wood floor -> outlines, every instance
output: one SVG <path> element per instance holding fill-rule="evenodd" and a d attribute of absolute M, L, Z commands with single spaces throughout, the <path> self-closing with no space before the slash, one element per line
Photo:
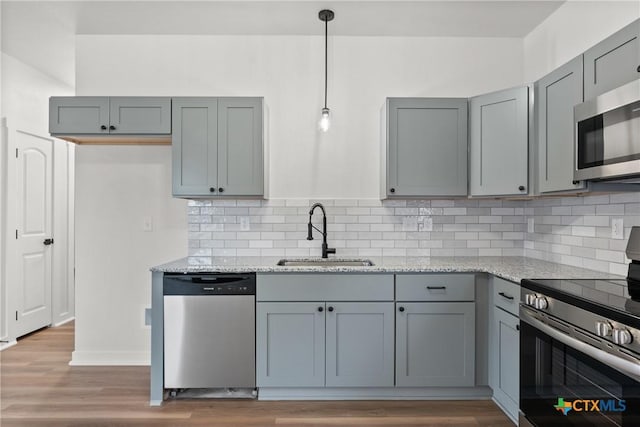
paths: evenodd
<path fill-rule="evenodd" d="M 514 426 L 491 401 L 387 401 L 267 402 L 240 400 L 169 400 L 161 407 L 148 406 L 149 384 L 149 367 L 68 367 L 73 345 L 73 323 L 56 328 L 46 329 L 20 340 L 17 345 L 0 353 L 0 423 L 1 427 L 20 426 L 38 427 L 79 426 L 235 426 L 350 426 Z"/>

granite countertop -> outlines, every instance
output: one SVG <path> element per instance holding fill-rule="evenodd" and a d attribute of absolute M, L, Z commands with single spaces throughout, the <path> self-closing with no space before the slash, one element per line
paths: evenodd
<path fill-rule="evenodd" d="M 268 257 L 230 257 L 215 259 L 216 264 L 206 265 L 193 262 L 187 257 L 151 268 L 151 271 L 167 273 L 246 272 L 269 273 L 425 273 L 448 272 L 476 272 L 487 273 L 518 283 L 524 278 L 537 279 L 621 279 L 621 276 L 524 257 L 432 257 L 410 258 L 399 257 L 377 258 L 367 258 L 374 262 L 375 266 L 305 266 L 287 267 L 275 265 L 280 258 Z"/>

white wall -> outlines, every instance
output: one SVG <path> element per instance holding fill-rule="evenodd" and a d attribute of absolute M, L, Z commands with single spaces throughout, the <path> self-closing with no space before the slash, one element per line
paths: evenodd
<path fill-rule="evenodd" d="M 569 1 L 564 4 L 524 38 L 524 81 L 535 81 L 588 49 L 631 22 L 640 17 L 640 1 L 635 0 L 619 1 Z"/>
<path fill-rule="evenodd" d="M 170 192 L 171 146 L 81 146 L 76 146 L 76 309 L 75 348 L 71 364 L 149 364 L 150 328 L 144 325 L 144 308 L 150 307 L 151 281 L 150 267 L 167 261 L 185 256 L 187 252 L 187 238 L 186 201 L 172 198 Z M 144 217 L 152 217 L 153 232 L 143 232 Z"/>

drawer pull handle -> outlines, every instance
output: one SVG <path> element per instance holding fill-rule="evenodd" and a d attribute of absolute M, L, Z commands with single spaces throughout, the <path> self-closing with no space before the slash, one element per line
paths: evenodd
<path fill-rule="evenodd" d="M 446 286 L 427 286 L 426 289 L 429 290 L 445 290 L 446 288 Z"/>
<path fill-rule="evenodd" d="M 506 294 L 503 292 L 499 292 L 499 295 L 509 300 L 514 300 L 514 297 Z"/>

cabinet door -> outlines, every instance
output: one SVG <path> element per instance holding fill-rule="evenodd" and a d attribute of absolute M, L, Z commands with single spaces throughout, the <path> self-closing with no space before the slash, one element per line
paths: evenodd
<path fill-rule="evenodd" d="M 213 98 L 173 98 L 172 109 L 172 160 L 173 194 L 179 196 L 200 196 L 217 195 L 217 100 Z"/>
<path fill-rule="evenodd" d="M 263 140 L 262 135 L 263 121 L 262 98 L 219 98 L 218 103 L 218 185 L 220 193 L 226 195 L 262 195 L 264 191 L 263 150 Z"/>
<path fill-rule="evenodd" d="M 321 387 L 325 385 L 325 303 L 302 303 L 288 302 L 286 303 L 257 303 L 256 358 L 257 362 L 256 371 L 256 381 L 258 387 Z"/>
<path fill-rule="evenodd" d="M 618 87 L 633 80 L 640 78 L 640 19 L 632 23 L 588 50 L 584 54 L 584 99 L 588 100 Z"/>
<path fill-rule="evenodd" d="M 407 98 L 392 98 L 388 100 L 387 159 L 387 196 L 450 196 L 467 195 L 467 99 Z"/>
<path fill-rule="evenodd" d="M 470 106 L 470 195 L 477 196 L 518 195 L 527 193 L 528 171 L 528 87 L 520 87 L 471 98 Z"/>
<path fill-rule="evenodd" d="M 54 135 L 85 134 L 109 134 L 109 97 L 51 97 L 49 103 L 49 132 Z"/>
<path fill-rule="evenodd" d="M 579 189 L 584 189 L 584 181 L 575 182 L 573 178 L 574 166 L 574 124 L 573 107 L 583 101 L 583 63 L 581 55 L 544 77 L 536 83 L 536 103 L 538 122 L 537 142 L 538 158 L 538 188 L 541 193 Z"/>
<path fill-rule="evenodd" d="M 406 303 L 398 302 L 396 312 L 396 386 L 430 387 L 435 386 L 475 386 L 475 302 L 455 303 Z"/>
<path fill-rule="evenodd" d="M 144 97 L 110 97 L 110 134 L 171 134 L 171 98 Z"/>
<path fill-rule="evenodd" d="M 493 307 L 489 356 L 490 364 L 489 381 L 494 393 L 494 397 L 505 410 L 512 419 L 517 419 L 519 406 L 519 318 L 497 307 Z"/>
<path fill-rule="evenodd" d="M 353 387 L 364 386 L 379 387 L 394 386 L 394 310 L 392 302 L 382 303 L 336 303 L 328 302 L 326 318 L 326 386 L 338 386 Z"/>

